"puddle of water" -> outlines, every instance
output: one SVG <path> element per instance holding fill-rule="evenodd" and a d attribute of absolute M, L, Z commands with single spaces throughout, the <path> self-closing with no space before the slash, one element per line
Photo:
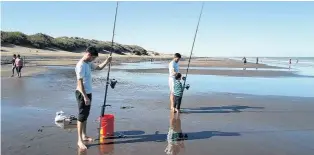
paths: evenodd
<path fill-rule="evenodd" d="M 191 88 L 184 93 L 187 95 L 193 95 L 201 93 L 221 92 L 249 94 L 254 95 L 271 95 L 286 96 L 309 97 L 314 97 L 314 78 L 301 77 L 303 78 L 295 77 L 282 77 L 274 78 L 252 77 L 234 77 L 224 76 L 202 75 L 189 75 L 187 83 L 191 85 Z M 131 91 L 130 95 L 137 95 L 137 93 L 142 92 L 146 94 L 160 93 L 168 93 L 169 90 L 168 85 L 168 75 L 159 73 L 133 73 L 121 71 L 112 71 L 109 78 L 114 78 L 118 81 L 117 88 L 119 91 L 127 93 Z M 129 68 L 145 68 L 154 67 L 158 68 L 165 65 L 165 64 L 146 62 L 142 62 L 140 63 L 128 63 Z M 98 83 L 94 86 L 97 89 L 104 89 L 107 72 L 106 70 L 102 71 L 98 71 L 93 74 L 93 79 L 102 79 L 102 84 Z"/>
<path fill-rule="evenodd" d="M 296 77 L 272 78 L 232 77 L 223 76 L 201 75 L 189 75 L 187 83 L 191 85 L 190 89 L 184 93 L 190 95 L 201 93 L 216 92 L 243 93 L 244 94 L 261 95 L 270 95 L 289 96 L 310 97 L 314 97 L 314 78 L 300 78 Z M 167 74 L 151 73 L 124 73 L 120 72 L 121 80 L 132 83 L 135 83 L 139 85 L 151 85 L 152 88 L 157 87 L 163 92 L 168 92 L 168 78 Z"/>

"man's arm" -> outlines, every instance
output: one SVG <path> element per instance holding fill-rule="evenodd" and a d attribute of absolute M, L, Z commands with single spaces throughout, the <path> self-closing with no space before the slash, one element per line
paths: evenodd
<path fill-rule="evenodd" d="M 89 99 L 85 91 L 85 89 L 83 83 L 83 79 L 81 78 L 77 80 L 78 89 L 82 94 L 84 98 L 85 104 L 88 99 L 89 101 Z"/>
<path fill-rule="evenodd" d="M 110 55 L 105 61 L 97 66 L 97 64 L 94 69 L 95 70 L 102 70 L 106 65 L 107 67 L 107 63 L 108 64 L 111 62 L 112 58 Z"/>

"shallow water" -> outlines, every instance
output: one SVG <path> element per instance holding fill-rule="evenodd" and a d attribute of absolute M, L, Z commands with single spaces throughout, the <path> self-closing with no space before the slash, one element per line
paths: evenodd
<path fill-rule="evenodd" d="M 314 78 L 310 77 L 278 77 L 274 78 L 252 77 L 236 77 L 224 76 L 202 75 L 188 75 L 187 84 L 190 84 L 190 89 L 184 92 L 187 95 L 194 95 L 200 93 L 220 92 L 237 93 L 257 95 L 291 96 L 304 97 L 314 97 Z M 168 75 L 159 73 L 132 73 L 120 71 L 111 73 L 111 78 L 115 78 L 122 82 L 131 83 L 135 83 L 138 85 L 142 85 L 144 90 L 148 90 L 153 89 L 159 92 L 168 92 Z M 145 67 L 160 68 L 161 64 L 152 64 L 149 62 L 143 63 L 138 63 L 128 67 L 121 66 L 121 68 L 136 69 L 144 69 Z M 94 77 L 101 78 L 105 78 L 107 73 L 98 72 Z M 310 75 L 304 70 L 297 72 L 300 73 L 304 73 L 304 75 Z M 194 68 L 213 69 L 208 67 L 196 67 Z M 241 70 L 243 69 L 237 68 L 232 68 L 235 70 Z M 277 70 L 275 69 L 262 69 L 265 70 Z M 213 68 L 215 69 L 223 69 L 221 68 Z M 286 69 L 280 69 L 283 70 L 288 70 Z"/>
<path fill-rule="evenodd" d="M 260 63 L 272 66 L 287 68 L 291 68 L 289 69 L 292 70 L 297 71 L 297 74 L 301 75 L 310 76 L 314 76 L 314 58 L 312 57 L 296 58 L 292 58 L 291 57 L 292 61 L 290 66 L 289 64 L 289 60 L 290 58 L 282 58 L 280 57 L 276 58 L 272 57 L 273 58 L 259 58 Z M 247 58 L 248 62 L 254 63 L 256 62 L 256 58 Z M 242 58 L 230 58 L 232 59 L 240 61 L 242 61 Z M 299 61 L 297 64 L 296 59 L 300 60 Z"/>
<path fill-rule="evenodd" d="M 288 96 L 303 97 L 314 97 L 314 78 L 310 77 L 274 77 L 270 78 L 258 77 L 233 77 L 227 76 L 205 75 L 188 75 L 187 83 L 191 86 L 189 90 L 185 90 L 184 95 L 195 95 L 201 93 L 213 93 L 217 92 L 236 93 L 256 95 Z M 156 93 L 167 94 L 169 90 L 168 81 L 168 74 L 154 73 L 135 73 L 120 71 L 113 71 L 109 74 L 111 79 L 115 78 L 118 82 L 116 86 L 117 89 L 125 89 L 124 93 L 135 92 L 139 93 L 144 92 L 148 94 L 152 94 Z M 153 68 L 168 67 L 164 64 L 147 62 L 140 62 L 142 63 L 127 64 L 119 66 L 115 66 L 116 68 L 125 69 L 136 69 Z M 93 76 L 95 84 L 94 87 L 100 91 L 104 89 L 105 85 L 104 84 L 107 74 L 107 70 L 93 72 Z M 295 69 L 298 74 L 310 75 L 308 71 L 303 69 Z M 224 69 L 222 68 L 196 67 L 194 68 L 213 69 Z M 56 68 L 71 69 L 70 67 L 53 66 Z M 239 68 L 231 68 L 235 70 L 243 70 Z M 277 69 L 262 69 L 265 70 L 279 70 Z M 69 82 L 64 81 L 63 83 L 68 84 Z M 287 69 L 279 69 L 283 71 Z"/>

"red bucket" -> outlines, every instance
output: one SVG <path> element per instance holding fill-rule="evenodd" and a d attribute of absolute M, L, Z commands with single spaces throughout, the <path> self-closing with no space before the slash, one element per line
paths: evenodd
<path fill-rule="evenodd" d="M 114 136 L 114 115 L 110 114 L 105 114 L 104 116 L 100 118 L 101 127 L 100 128 L 100 133 L 101 137 L 105 138 Z"/>

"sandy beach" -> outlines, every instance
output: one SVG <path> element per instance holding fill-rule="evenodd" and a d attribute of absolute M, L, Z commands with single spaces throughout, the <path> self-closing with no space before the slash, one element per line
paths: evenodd
<path fill-rule="evenodd" d="M 1 2 L 1 82 L 1 123 L 0 127 L 1 151 L 0 155 L 314 155 L 314 38 L 313 27 L 314 3 L 308 2 L 161 2 L 94 2 Z"/>
<path fill-rule="evenodd" d="M 112 70 L 111 76 L 119 80 L 115 89 L 109 89 L 107 103 L 113 106 L 106 108 L 105 114 L 115 114 L 115 134 L 125 136 L 117 139 L 107 139 L 103 145 L 99 145 L 98 141 L 87 143 L 88 150 L 84 152 L 79 151 L 76 145 L 77 135 L 75 127 L 62 128 L 54 123 L 55 112 L 62 110 L 68 114 L 76 115 L 77 107 L 74 95 L 76 81 L 73 66 L 78 59 L 72 57 L 71 62 L 67 60 L 58 60 L 50 56 L 49 60 L 45 58 L 41 61 L 33 59 L 26 66 L 22 78 L 10 78 L 10 65 L 2 65 L 1 73 L 2 129 L 2 155 L 10 155 L 17 154 L 21 155 L 64 154 L 78 154 L 82 155 L 109 154 L 117 155 L 176 154 L 184 155 L 199 154 L 226 155 L 224 154 L 243 155 L 255 154 L 260 155 L 274 155 L 281 154 L 292 155 L 299 154 L 310 155 L 313 150 L 314 130 L 313 121 L 314 97 L 294 97 L 275 95 L 254 95 L 238 93 L 208 91 L 198 92 L 202 88 L 192 84 L 196 74 L 206 76 L 205 74 L 217 75 L 218 79 L 224 77 L 224 70 L 199 72 L 191 70 L 190 82 L 193 86 L 185 93 L 182 105 L 184 112 L 178 116 L 169 112 L 169 105 L 167 79 L 167 72 L 163 69 L 158 71 L 166 73 L 160 76 L 165 81 L 163 85 L 158 84 L 156 80 L 148 78 L 155 76 L 149 75 L 156 69 L 138 70 L 132 69 L 128 70 L 116 68 Z M 106 71 L 95 72 L 93 79 L 94 89 L 91 113 L 88 124 L 88 135 L 98 137 L 98 120 L 101 106 L 103 102 Z M 179 142 L 166 140 L 170 127 L 187 135 L 187 139 Z M 252 72 L 246 74 L 246 78 L 253 78 L 254 74 L 266 77 L 272 73 L 260 71 L 227 71 L 234 76 L 241 76 L 240 72 Z M 280 76 L 290 76 L 280 72 Z M 276 79 L 277 75 L 271 78 Z"/>
<path fill-rule="evenodd" d="M 185 93 L 182 105 L 183 113 L 175 115 L 169 112 L 169 104 L 167 76 L 168 72 L 167 68 L 157 68 L 166 66 L 171 57 L 167 56 L 155 57 L 155 62 L 147 62 L 152 57 L 120 56 L 114 55 L 111 77 L 117 79 L 118 83 L 115 89 L 109 89 L 107 103 L 113 106 L 106 108 L 105 114 L 115 114 L 115 134 L 125 136 L 121 138 L 104 140 L 106 144 L 100 145 L 98 141 L 87 143 L 88 150 L 84 152 L 79 151 L 76 145 L 77 135 L 75 126 L 63 127 L 54 123 L 55 112 L 62 110 L 67 114 L 77 115 L 77 107 L 74 94 L 76 85 L 74 67 L 81 55 L 80 53 L 59 53 L 46 51 L 42 53 L 27 53 L 27 48 L 19 47 L 10 48 L 6 47 L 6 52 L 2 52 L 2 60 L 9 59 L 14 52 L 26 57 L 26 65 L 23 69 L 22 78 L 11 77 L 11 64 L 1 64 L 1 103 L 2 127 L 1 132 L 2 150 L 1 154 L 6 155 L 78 154 L 83 155 L 107 154 L 118 155 L 174 154 L 183 155 L 199 154 L 224 155 L 228 154 L 239 155 L 283 155 L 309 155 L 313 152 L 314 129 L 313 120 L 314 98 L 308 93 L 302 93 L 311 97 L 298 97 L 300 90 L 293 85 L 290 91 L 278 83 L 301 77 L 293 72 L 278 70 L 283 68 L 262 64 L 258 65 L 251 63 L 246 64 L 247 69 L 243 70 L 242 62 L 229 59 L 212 58 L 207 60 L 201 59 L 194 59 L 191 65 L 190 76 L 188 80 L 192 87 Z M 88 125 L 88 134 L 97 138 L 99 122 L 97 121 L 103 101 L 106 75 L 106 70 L 95 72 L 93 76 L 93 96 L 92 107 Z M 178 132 L 182 131 L 188 138 L 181 141 L 172 141 L 167 138 L 170 128 Z M 306 78 L 298 85 L 305 91 L 311 88 L 310 79 Z M 181 62 L 182 72 L 185 74 L 186 60 Z M 99 61 L 104 60 L 107 55 L 101 55 Z M 247 81 L 248 85 L 242 85 L 241 81 Z M 251 83 L 255 78 L 259 78 L 256 83 Z M 202 67 L 212 67 L 217 69 L 206 69 Z M 201 84 L 198 78 L 203 78 Z"/>
<path fill-rule="evenodd" d="M 86 155 L 103 154 L 125 155 L 166 154 L 166 147 L 174 154 L 212 154 L 217 155 L 232 154 L 236 155 L 251 154 L 270 155 L 285 154 L 290 155 L 299 154 L 310 155 L 313 149 L 314 131 L 313 120 L 314 98 L 271 96 L 262 96 L 228 93 L 210 93 L 194 95 L 185 95 L 182 105 L 184 112 L 178 116 L 172 115 L 169 111 L 168 92 L 155 92 L 148 83 L 139 84 L 123 81 L 113 90 L 109 90 L 108 104 L 113 106 L 106 109 L 106 114 L 115 114 L 115 132 L 126 137 L 112 140 L 106 140 L 106 145 L 98 145 L 99 142 L 87 143 L 88 150 L 84 152 L 78 151 L 76 144 L 77 137 L 76 128 L 63 129 L 54 124 L 55 112 L 62 110 L 69 114 L 76 114 L 77 108 L 74 96 L 75 80 L 69 69 L 59 69 L 53 71 L 49 71 L 44 74 L 31 77 L 17 78 L 2 78 L 2 155 L 9 155 L 18 154 L 22 155 L 59 154 L 82 154 Z M 88 125 L 88 134 L 97 138 L 98 117 L 103 98 L 104 83 L 94 81 L 95 87 L 91 113 Z M 167 141 L 169 127 L 180 130 L 189 137 L 185 140 L 178 142 Z M 126 105 L 133 108 L 127 109 L 120 108 Z"/>
<path fill-rule="evenodd" d="M 276 69 L 286 69 L 286 68 L 271 66 L 265 64 L 261 64 L 247 63 L 245 66 L 242 62 L 230 59 L 224 58 L 217 58 L 205 59 L 197 58 L 191 60 L 190 68 L 189 72 L 190 74 L 213 75 L 235 76 L 254 77 L 272 77 L 285 76 L 289 77 L 297 75 L 292 72 L 286 72 L 275 70 Z M 54 51 L 30 48 L 12 45 L 13 46 L 6 46 L 2 47 L 3 53 L 1 51 L 2 61 L 9 61 L 13 54 L 21 54 L 21 56 L 25 58 L 26 65 L 23 69 L 27 76 L 32 75 L 28 73 L 37 73 L 48 69 L 42 67 L 44 66 L 75 66 L 75 65 L 81 57 L 83 53 L 75 53 L 64 51 Z M 172 57 L 171 55 L 149 56 L 144 56 L 122 55 L 113 54 L 113 59 L 112 66 L 117 66 L 122 64 L 120 63 L 132 63 L 149 61 L 152 59 L 155 61 L 162 61 L 162 63 L 167 64 L 171 61 Z M 166 73 L 169 71 L 165 68 L 161 69 L 135 69 L 127 70 L 128 72 L 149 73 Z M 10 76 L 10 63 L 2 65 L 1 76 Z M 182 73 L 185 73 L 188 61 L 188 58 L 185 57 L 180 63 Z M 192 68 L 195 67 L 212 67 L 229 68 L 230 70 L 222 70 L 218 69 L 214 70 L 208 69 L 209 70 L 197 69 Z M 108 54 L 100 54 L 99 58 L 97 58 L 96 63 L 99 63 L 105 60 L 108 56 Z M 241 68 L 241 70 L 232 70 L 235 68 Z M 273 70 L 261 70 L 259 69 L 275 69 Z"/>

